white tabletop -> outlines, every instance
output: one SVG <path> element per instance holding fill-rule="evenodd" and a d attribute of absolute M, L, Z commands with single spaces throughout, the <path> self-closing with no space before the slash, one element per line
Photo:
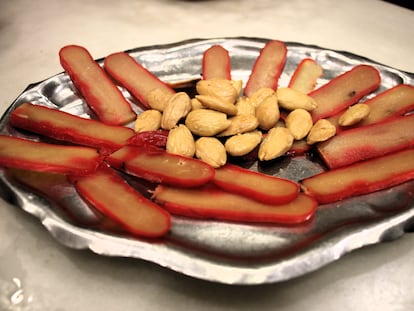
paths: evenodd
<path fill-rule="evenodd" d="M 349 51 L 402 70 L 414 72 L 414 60 L 413 11 L 376 0 L 356 0 L 340 1 L 318 0 L 309 1 L 245 0 L 180 1 L 176 0 L 75 0 L 71 1 L 47 0 L 0 1 L 0 108 L 1 114 L 28 84 L 39 81 L 62 71 L 57 55 L 59 48 L 70 43 L 80 44 L 88 48 L 95 58 L 104 57 L 110 53 L 140 46 L 172 42 L 193 38 L 244 36 L 269 38 L 313 44 L 328 48 Z M 141 260 L 100 256 L 88 251 L 78 251 L 63 246 L 53 239 L 34 217 L 1 200 L 0 208 L 0 310 L 257 310 L 414 310 L 414 234 L 407 234 L 397 240 L 368 247 L 355 251 L 317 271 L 291 280 L 274 284 L 257 286 L 229 286 L 194 279 Z"/>

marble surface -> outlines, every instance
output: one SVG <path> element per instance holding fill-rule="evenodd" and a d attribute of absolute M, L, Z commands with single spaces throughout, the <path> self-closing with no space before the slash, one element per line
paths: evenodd
<path fill-rule="evenodd" d="M 110 53 L 139 46 L 173 42 L 187 39 L 236 36 L 252 36 L 314 44 L 329 48 L 349 51 L 405 71 L 414 72 L 412 24 L 414 20 L 414 12 L 379 0 L 328 1 L 230 0 L 190 1 L 166 0 L 122 0 L 118 1 L 100 0 L 47 1 L 14 0 L 0 2 L 0 108 L 1 114 L 27 85 L 62 71 L 57 56 L 60 47 L 72 43 L 85 45 L 97 59 Z M 292 310 L 412 310 L 414 306 L 414 234 L 408 233 L 398 240 L 368 247 L 358 250 L 315 272 L 286 282 L 259 286 L 229 286 L 196 280 L 143 261 L 124 258 L 111 258 L 96 255 L 89 251 L 80 251 L 67 248 L 56 242 L 34 217 L 0 200 L 0 310 L 184 310 Z"/>

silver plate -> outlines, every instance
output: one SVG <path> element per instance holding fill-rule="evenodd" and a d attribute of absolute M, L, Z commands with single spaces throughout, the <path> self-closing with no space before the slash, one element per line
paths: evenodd
<path fill-rule="evenodd" d="M 18 184 L 2 171 L 0 177 L 1 189 L 0 194 L 6 200 L 35 216 L 57 241 L 71 248 L 88 249 L 100 255 L 133 257 L 152 262 L 186 275 L 205 280 L 229 284 L 259 284 L 277 282 L 304 275 L 338 259 L 345 254 L 363 246 L 397 238 L 414 227 L 414 182 L 411 181 L 387 190 L 319 207 L 314 218 L 305 224 L 290 227 L 277 225 L 241 224 L 226 222 L 196 220 L 174 216 L 171 230 L 167 237 L 156 241 L 143 240 L 85 226 L 67 217 L 54 203 Z M 213 44 L 220 44 L 229 51 L 232 63 L 232 77 L 246 82 L 254 62 L 267 39 L 253 38 L 219 38 L 215 39 L 195 39 L 167 45 L 144 47 L 126 51 L 163 80 L 172 83 L 200 78 L 202 53 Z M 317 85 L 322 85 L 335 76 L 358 64 L 364 63 L 374 65 L 381 73 L 382 83 L 377 93 L 401 83 L 414 84 L 414 75 L 382 65 L 365 58 L 345 52 L 328 50 L 320 47 L 287 42 L 288 59 L 278 85 L 286 86 L 295 67 L 304 57 L 311 57 L 323 66 L 325 72 Z M 11 128 L 7 123 L 11 111 L 21 103 L 27 101 L 54 107 L 83 117 L 93 117 L 66 74 L 60 73 L 44 81 L 29 86 L 12 104 L 2 117 L 0 125 L 1 132 L 24 137 L 38 138 L 34 135 Z M 251 163 L 245 166 L 273 175 L 299 180 L 322 171 L 324 167 L 305 157 L 286 157 L 266 165 Z M 55 193 L 60 204 L 69 208 L 78 217 L 86 222 L 99 221 L 99 217 L 91 211 L 70 187 L 58 187 Z M 121 88 L 136 110 L 140 110 L 129 93 Z"/>

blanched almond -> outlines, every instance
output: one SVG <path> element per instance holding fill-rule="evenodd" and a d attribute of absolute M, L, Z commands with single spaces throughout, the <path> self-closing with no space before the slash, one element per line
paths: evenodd
<path fill-rule="evenodd" d="M 239 96 L 242 90 L 243 86 L 243 81 L 241 80 L 231 80 L 231 83 L 236 90 L 238 95 Z"/>
<path fill-rule="evenodd" d="M 275 92 L 273 89 L 264 87 L 259 89 L 249 96 L 250 101 L 254 107 L 256 107 L 267 97 L 275 93 Z"/>
<path fill-rule="evenodd" d="M 278 100 L 275 94 L 272 94 L 264 99 L 256 108 L 255 113 L 257 119 L 259 123 L 259 127 L 264 130 L 268 130 L 275 126 L 279 119 L 280 115 L 278 104 Z"/>
<path fill-rule="evenodd" d="M 227 102 L 218 97 L 206 95 L 196 95 L 195 99 L 199 100 L 204 107 L 208 108 L 225 113 L 229 115 L 236 115 L 237 113 L 237 109 L 234 103 Z"/>
<path fill-rule="evenodd" d="M 359 122 L 368 116 L 370 112 L 370 106 L 366 104 L 360 103 L 352 106 L 347 109 L 340 117 L 338 121 L 339 125 L 344 126 L 349 126 L 357 124 Z"/>
<path fill-rule="evenodd" d="M 336 134 L 336 128 L 332 123 L 325 119 L 320 119 L 314 124 L 309 133 L 307 137 L 307 143 L 311 145 L 312 144 L 316 144 L 314 143 L 325 141 L 332 137 Z"/>
<path fill-rule="evenodd" d="M 279 88 L 276 93 L 278 100 L 279 106 L 288 110 L 292 110 L 301 108 L 305 110 L 310 111 L 314 110 L 317 106 L 317 104 L 313 98 L 292 88 Z"/>
<path fill-rule="evenodd" d="M 139 114 L 134 124 L 134 129 L 136 132 L 151 131 L 156 130 L 160 128 L 162 115 L 160 111 L 152 109 L 148 109 Z"/>
<path fill-rule="evenodd" d="M 227 103 L 234 104 L 238 97 L 240 92 L 238 89 L 236 89 L 232 81 L 225 79 L 210 79 L 206 80 L 201 80 L 197 82 L 196 87 L 197 93 L 201 95 L 210 96 L 216 97 Z"/>
<path fill-rule="evenodd" d="M 180 92 L 173 95 L 168 101 L 163 112 L 161 122 L 161 127 L 164 129 L 169 130 L 176 126 L 178 122 L 188 114 L 192 107 L 191 104 L 191 98 L 184 92 Z"/>
<path fill-rule="evenodd" d="M 238 99 L 235 105 L 237 109 L 237 115 L 247 114 L 254 115 L 255 115 L 255 108 L 248 97 L 243 96 Z"/>
<path fill-rule="evenodd" d="M 195 142 L 192 134 L 188 128 L 185 125 L 181 124 L 174 128 L 169 131 L 167 140 L 166 147 L 167 152 L 176 154 L 189 157 L 193 157 L 195 153 Z"/>
<path fill-rule="evenodd" d="M 205 162 L 215 168 L 221 167 L 226 164 L 227 160 L 227 155 L 226 150 L 224 146 L 217 138 L 213 137 L 202 137 L 197 140 L 195 144 L 196 148 L 196 157 L 204 162 Z"/>
<path fill-rule="evenodd" d="M 227 115 L 224 113 L 208 109 L 198 109 L 190 112 L 186 117 L 185 124 L 193 134 L 200 136 L 213 136 L 223 131 L 232 124 L 227 118 Z"/>
<path fill-rule="evenodd" d="M 260 145 L 258 153 L 259 160 L 266 161 L 274 159 L 286 153 L 291 147 L 293 143 L 294 139 L 290 132 L 287 128 L 279 127 L 271 128 L 268 133 L 265 137 Z"/>
<path fill-rule="evenodd" d="M 195 110 L 205 108 L 199 100 L 195 98 L 191 98 L 191 103 L 192 107 L 191 110 Z"/>
<path fill-rule="evenodd" d="M 245 133 L 232 136 L 232 137 L 228 138 L 224 145 L 226 150 L 230 155 L 235 156 L 242 156 L 247 154 L 259 145 L 262 139 L 262 135 L 261 131 L 256 130 L 249 132 Z"/>
<path fill-rule="evenodd" d="M 162 112 L 165 108 L 169 99 L 174 95 L 160 88 L 156 88 L 148 92 L 147 97 L 147 102 L 149 106 L 153 109 L 155 109 Z"/>
<path fill-rule="evenodd" d="M 285 125 L 290 131 L 293 136 L 297 141 L 307 136 L 313 125 L 312 117 L 310 113 L 303 109 L 295 109 L 289 113 L 285 120 Z"/>
<path fill-rule="evenodd" d="M 226 136 L 230 136 L 255 130 L 259 124 L 258 120 L 257 119 L 254 115 L 247 114 L 245 115 L 237 115 L 228 119 L 231 123 L 229 127 L 222 132 L 221 131 L 218 135 L 219 137 Z"/>

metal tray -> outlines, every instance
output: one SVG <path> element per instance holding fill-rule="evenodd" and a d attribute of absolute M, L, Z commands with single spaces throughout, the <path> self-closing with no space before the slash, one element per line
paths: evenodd
<path fill-rule="evenodd" d="M 367 245 L 395 239 L 413 228 L 414 216 L 414 181 L 407 182 L 393 188 L 319 207 L 314 218 L 306 223 L 295 226 L 248 224 L 194 219 L 174 216 L 171 232 L 164 238 L 156 241 L 134 238 L 99 225 L 103 218 L 87 206 L 70 186 L 57 184 L 53 191 L 53 201 L 47 196 L 39 195 L 14 180 L 2 169 L 0 176 L 0 195 L 6 200 L 35 216 L 57 241 L 69 247 L 77 249 L 88 249 L 100 255 L 133 257 L 155 263 L 183 274 L 205 280 L 229 284 L 260 284 L 277 282 L 304 275 L 336 260 L 348 252 Z M 239 37 L 234 38 L 196 39 L 170 44 L 132 49 L 126 51 L 164 81 L 176 83 L 200 78 L 202 53 L 211 45 L 220 44 L 230 52 L 232 66 L 232 77 L 246 82 L 254 62 L 267 39 Z M 382 84 L 376 93 L 401 83 L 414 84 L 414 75 L 391 68 L 354 54 L 291 42 L 287 42 L 288 58 L 283 74 L 279 81 L 279 86 L 286 86 L 295 67 L 304 57 L 311 57 L 324 67 L 324 75 L 317 83 L 322 85 L 332 78 L 358 64 L 364 63 L 374 65 L 381 72 Z M 0 132 L 35 139 L 43 139 L 32 134 L 14 129 L 7 124 L 10 113 L 16 106 L 26 101 L 57 108 L 83 117 L 93 117 L 67 75 L 60 73 L 42 82 L 30 85 L 11 105 L 0 120 Z M 324 167 L 307 156 L 287 157 L 265 164 L 255 162 L 245 163 L 246 167 L 273 175 L 299 180 L 322 171 Z M 138 113 L 140 109 L 127 91 L 120 88 Z M 66 216 L 68 209 L 75 218 Z M 367 98 L 376 95 L 372 93 Z M 139 189 L 145 191 L 145 186 Z"/>

